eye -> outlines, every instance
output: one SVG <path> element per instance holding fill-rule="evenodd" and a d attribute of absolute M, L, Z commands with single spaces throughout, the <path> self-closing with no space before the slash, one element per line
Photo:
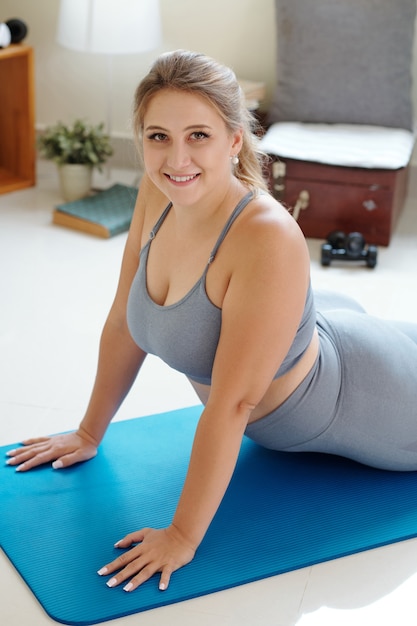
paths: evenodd
<path fill-rule="evenodd" d="M 160 132 L 156 132 L 148 136 L 148 139 L 152 141 L 161 142 L 166 140 L 167 139 L 167 135 L 164 135 L 166 134 Z"/>
<path fill-rule="evenodd" d="M 209 138 L 210 135 L 208 133 L 201 131 L 196 131 L 191 134 L 191 139 L 193 140 L 200 141 Z"/>

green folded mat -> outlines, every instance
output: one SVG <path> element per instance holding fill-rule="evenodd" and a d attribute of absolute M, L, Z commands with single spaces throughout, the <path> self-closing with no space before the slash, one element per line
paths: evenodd
<path fill-rule="evenodd" d="M 126 231 L 129 229 L 134 210 L 137 193 L 136 187 L 119 184 L 115 184 L 109 188 L 82 199 L 57 206 L 53 213 L 53 223 L 78 230 L 104 238 L 108 238 Z"/>
<path fill-rule="evenodd" d="M 109 589 L 105 583 L 108 577 L 99 577 L 96 571 L 121 553 L 112 545 L 128 533 L 146 526 L 163 527 L 171 521 L 186 473 L 193 437 L 201 405 L 162 414 L 118 422 L 110 426 L 96 459 L 67 469 L 55 471 L 49 465 L 26 473 L 16 473 L 12 467 L 3 466 L 0 479 L 0 539 L 3 550 L 49 615 L 59 622 L 83 625 L 96 623 L 218 591 L 299 568 L 413 537 L 417 535 L 417 473 L 399 473 L 376 470 L 342 458 L 317 454 L 281 453 L 265 450 L 244 437 L 236 471 L 224 499 L 193 561 L 172 575 L 170 586 L 163 592 L 158 590 L 158 574 L 134 592 L 127 593 L 120 587 Z M 4 456 L 15 445 L 1 448 Z"/>

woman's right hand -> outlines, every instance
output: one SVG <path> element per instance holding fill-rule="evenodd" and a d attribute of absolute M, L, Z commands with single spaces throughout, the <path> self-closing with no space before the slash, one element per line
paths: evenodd
<path fill-rule="evenodd" d="M 86 461 L 96 456 L 98 444 L 94 443 L 92 438 L 81 430 L 75 432 L 57 435 L 50 437 L 45 437 L 29 439 L 22 442 L 22 447 L 12 450 L 7 453 L 8 458 L 7 465 L 16 466 L 16 471 L 23 472 L 43 464 L 51 462 L 54 469 L 59 469 L 67 467 L 80 462 Z"/>

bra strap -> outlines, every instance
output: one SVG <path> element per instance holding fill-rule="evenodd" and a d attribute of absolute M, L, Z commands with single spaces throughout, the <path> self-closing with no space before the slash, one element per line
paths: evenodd
<path fill-rule="evenodd" d="M 149 240 L 153 240 L 155 237 L 160 228 L 168 213 L 172 207 L 172 202 L 170 202 L 167 206 L 150 232 L 149 236 Z"/>
<path fill-rule="evenodd" d="M 208 266 L 214 261 L 215 257 L 220 246 L 230 229 L 236 219 L 247 205 L 253 198 L 255 194 L 253 191 L 250 191 L 241 199 L 230 216 L 223 229 L 214 247 L 211 252 L 208 262 Z"/>

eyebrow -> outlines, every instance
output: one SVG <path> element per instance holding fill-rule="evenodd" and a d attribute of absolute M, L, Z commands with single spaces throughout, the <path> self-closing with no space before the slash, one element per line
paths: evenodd
<path fill-rule="evenodd" d="M 189 126 L 188 126 L 183 130 L 188 131 L 195 129 L 211 129 L 211 127 L 206 124 L 194 124 Z M 157 130 L 165 132 L 169 132 L 169 130 L 164 128 L 164 127 L 156 125 L 150 125 L 145 128 L 145 132 L 153 131 Z"/>

